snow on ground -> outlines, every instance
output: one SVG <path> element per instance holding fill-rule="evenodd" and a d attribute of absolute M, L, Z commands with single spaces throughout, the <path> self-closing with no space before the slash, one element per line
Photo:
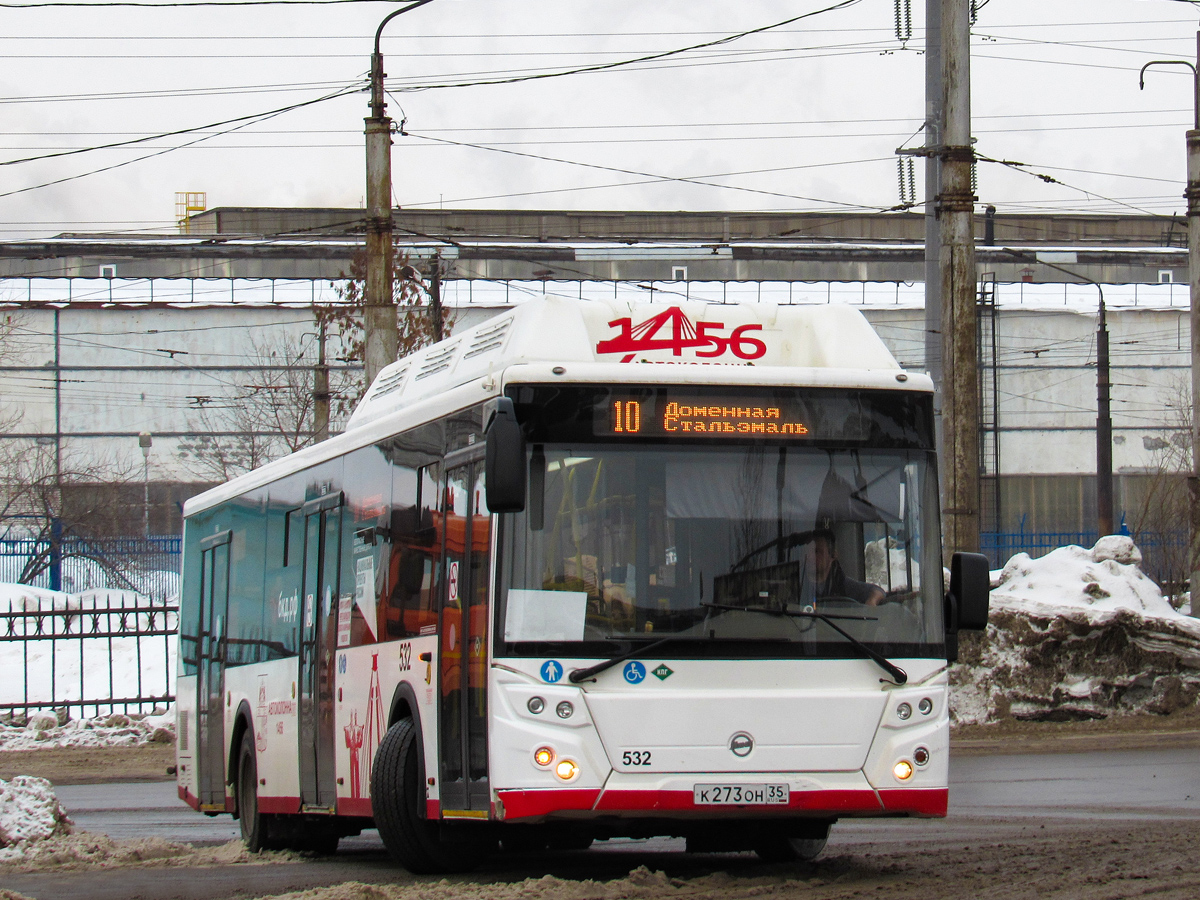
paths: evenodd
<path fill-rule="evenodd" d="M 1175 610 L 1156 585 L 1138 569 L 1142 556 L 1129 537 L 1107 536 L 1090 549 L 1074 546 L 1059 548 L 1036 560 L 1019 553 L 994 575 L 987 635 L 960 635 L 960 663 L 951 669 L 953 719 L 962 724 L 979 724 L 1010 717 L 1031 720 L 1091 719 L 1131 713 L 1167 714 L 1194 704 L 1200 694 L 1200 621 Z"/>
<path fill-rule="evenodd" d="M 97 590 L 71 594 L 19 585 L 0 584 L 0 613 L 25 613 L 29 615 L 0 622 L 0 635 L 23 634 L 49 633 L 75 635 L 64 638 L 0 643 L 0 703 L 45 702 L 174 695 L 176 636 L 93 638 L 79 638 L 80 633 L 121 631 L 136 624 L 143 629 L 152 624 L 161 631 L 166 612 L 120 612 L 124 608 L 151 606 L 151 601 L 130 591 Z M 108 713 L 116 710 L 104 708 L 83 708 L 82 713 Z M 98 609 L 117 609 L 110 613 L 94 613 Z M 72 714 L 78 716 L 82 709 L 72 706 Z M 171 628 L 176 623 L 172 613 Z"/>
<path fill-rule="evenodd" d="M 61 720 L 54 712 L 42 711 L 30 713 L 23 723 L 9 724 L 0 723 L 0 751 L 12 751 L 72 747 L 96 747 L 129 746 L 148 743 L 174 743 L 175 717 L 172 706 L 164 712 L 144 716 L 137 714 L 116 714 L 81 720 Z"/>
<path fill-rule="evenodd" d="M 44 779 L 30 776 L 17 776 L 8 782 L 0 780 L 0 861 L 24 855 L 29 843 L 60 835 L 71 834 L 72 823 L 60 806 L 50 782 Z"/>

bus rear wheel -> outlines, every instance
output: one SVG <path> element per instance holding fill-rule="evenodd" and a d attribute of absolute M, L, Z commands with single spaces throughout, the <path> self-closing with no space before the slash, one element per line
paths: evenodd
<path fill-rule="evenodd" d="M 410 719 L 401 719 L 387 731 L 377 750 L 371 775 L 371 801 L 375 824 L 389 854 L 409 871 L 418 874 L 459 871 L 469 868 L 472 862 L 471 845 L 466 842 L 451 844 L 442 838 L 440 823 L 423 818 L 421 814 L 425 794 L 419 778 L 419 755 L 422 748 L 418 745 L 416 724 Z"/>
<path fill-rule="evenodd" d="M 257 795 L 258 780 L 254 736 L 253 731 L 248 729 L 242 739 L 239 755 L 237 790 L 237 803 L 241 836 L 248 849 L 252 852 L 256 853 L 266 849 L 273 849 L 273 845 L 269 838 L 269 818 L 260 812 Z"/>

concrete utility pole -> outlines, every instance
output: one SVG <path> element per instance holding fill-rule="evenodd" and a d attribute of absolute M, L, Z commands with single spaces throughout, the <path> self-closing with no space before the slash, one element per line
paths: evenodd
<path fill-rule="evenodd" d="M 941 252 L 940 279 L 943 307 L 943 428 L 944 540 L 946 552 L 979 551 L 979 410 L 976 305 L 977 280 L 973 232 L 975 198 L 971 182 L 972 160 L 970 98 L 970 15 L 967 0 L 941 0 L 941 40 L 944 117 L 943 143 L 940 148 L 941 177 L 936 209 L 940 225 Z"/>
<path fill-rule="evenodd" d="M 433 0 L 415 0 L 408 5 L 392 12 L 382 20 L 376 32 L 370 72 L 370 117 L 365 119 L 366 169 L 366 278 L 363 315 L 364 333 L 364 366 L 367 385 L 371 384 L 379 371 L 396 359 L 398 348 L 396 312 L 393 294 L 392 271 L 391 139 L 392 121 L 385 113 L 383 60 L 379 45 L 383 29 L 393 18 L 427 4 Z"/>
<path fill-rule="evenodd" d="M 1155 60 L 1143 66 L 1139 76 L 1139 87 L 1144 90 L 1144 74 L 1153 65 L 1183 65 L 1193 73 L 1193 91 L 1194 113 L 1193 128 L 1186 132 L 1187 185 L 1184 196 L 1187 202 L 1188 248 L 1188 268 L 1189 272 L 1192 400 L 1190 412 L 1192 445 L 1192 471 L 1188 478 L 1189 512 L 1189 567 L 1193 617 L 1200 617 L 1200 604 L 1198 596 L 1200 589 L 1200 416 L 1196 410 L 1200 400 L 1200 30 L 1197 34 L 1197 55 L 1195 64 L 1180 60 Z"/>
<path fill-rule="evenodd" d="M 941 158 L 935 150 L 941 146 L 944 115 L 941 42 L 941 0 L 926 0 L 926 30 L 925 73 L 926 77 L 925 162 L 925 365 L 935 385 L 935 419 L 939 441 L 942 433 L 942 417 L 941 393 L 943 374 L 941 268 L 941 236 L 937 200 L 941 182 Z"/>

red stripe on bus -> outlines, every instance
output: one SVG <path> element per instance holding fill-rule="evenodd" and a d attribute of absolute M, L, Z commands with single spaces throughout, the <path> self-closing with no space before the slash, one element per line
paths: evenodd
<path fill-rule="evenodd" d="M 440 818 L 440 801 L 436 799 L 432 799 L 426 798 L 426 819 L 436 819 Z"/>
<path fill-rule="evenodd" d="M 258 797 L 258 808 L 261 813 L 276 814 L 285 814 L 298 813 L 300 809 L 300 797 Z"/>
<path fill-rule="evenodd" d="M 372 811 L 371 802 L 369 798 L 339 798 L 337 802 L 337 813 L 341 815 L 365 817 L 372 817 Z"/>
<path fill-rule="evenodd" d="M 903 812 L 922 817 L 946 817 L 948 808 L 948 788 L 936 789 L 892 789 L 880 790 L 879 793 L 887 812 Z"/>
<path fill-rule="evenodd" d="M 195 810 L 199 811 L 200 807 L 200 802 L 198 798 L 193 795 L 182 786 L 177 787 L 179 798 L 182 800 Z"/>
<path fill-rule="evenodd" d="M 601 793 L 599 789 L 565 789 L 497 791 L 504 808 L 504 819 L 510 819 L 537 816 L 565 810 L 588 810 L 592 809 Z"/>

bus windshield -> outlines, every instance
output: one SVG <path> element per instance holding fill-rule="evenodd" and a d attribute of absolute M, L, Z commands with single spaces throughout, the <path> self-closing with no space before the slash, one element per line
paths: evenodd
<path fill-rule="evenodd" d="M 850 658 L 862 656 L 826 619 L 885 657 L 944 656 L 941 572 L 934 461 L 928 450 L 795 446 L 764 443 L 745 445 L 538 445 L 531 453 L 530 499 L 525 512 L 505 519 L 498 651 L 511 656 L 610 656 L 675 635 L 663 651 L 677 656 Z"/>

